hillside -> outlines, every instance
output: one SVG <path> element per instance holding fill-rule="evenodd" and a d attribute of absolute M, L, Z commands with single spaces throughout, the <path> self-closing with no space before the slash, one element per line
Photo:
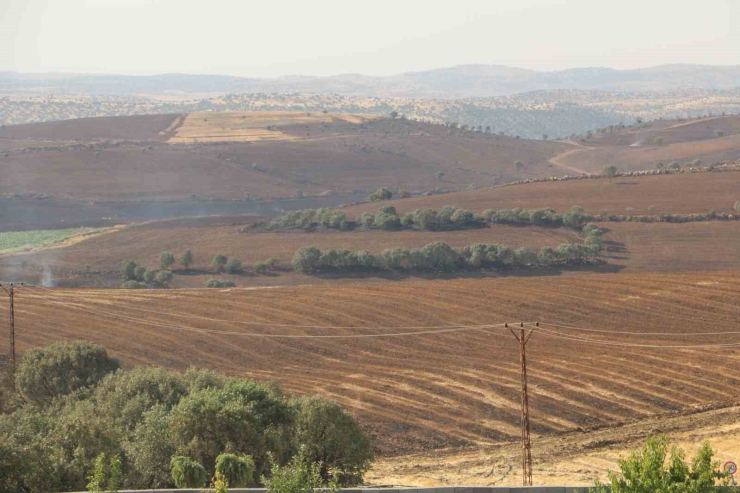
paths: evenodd
<path fill-rule="evenodd" d="M 259 112 L 103 118 L 5 127 L 0 130 L 0 168 L 4 177 L 0 185 L 0 216 L 6 216 L 5 224 L 22 222 L 13 216 L 20 214 L 27 223 L 47 224 L 56 221 L 70 223 L 109 219 L 120 221 L 166 217 L 175 215 L 265 213 L 271 209 L 317 207 L 316 197 L 326 206 L 363 200 L 370 192 L 382 186 L 420 192 L 436 189 L 454 190 L 563 173 L 547 160 L 569 148 L 568 144 L 518 139 L 406 120 L 375 119 L 358 115 L 290 112 Z M 267 206 L 256 199 L 274 200 Z M 524 163 L 521 170 L 514 166 L 517 161 Z"/>
<path fill-rule="evenodd" d="M 192 94 L 250 92 L 255 93 L 279 92 L 283 93 L 300 92 L 319 94 L 332 93 L 346 95 L 380 97 L 446 98 L 489 97 L 541 90 L 571 89 L 615 91 L 667 91 L 685 88 L 710 89 L 730 89 L 740 85 L 740 66 L 683 65 L 677 64 L 629 70 L 618 70 L 600 67 L 588 67 L 556 71 L 536 71 L 512 67 L 489 65 L 463 65 L 382 77 L 348 74 L 324 77 L 288 76 L 271 79 L 262 79 L 214 75 L 167 74 L 151 76 L 58 74 L 26 74 L 0 71 L 0 91 L 21 92 L 25 91 L 122 96 L 174 93 Z"/>
<path fill-rule="evenodd" d="M 681 274 L 591 275 L 495 279 L 407 282 L 335 287 L 309 286 L 267 289 L 128 291 L 21 288 L 16 296 L 17 339 L 20 351 L 57 340 L 74 339 L 102 343 L 127 366 L 151 364 L 180 368 L 196 365 L 279 382 L 290 392 L 327 394 L 350 408 L 369 426 L 383 455 L 458 446 L 492 444 L 519 439 L 519 363 L 514 338 L 501 327 L 459 329 L 441 333 L 419 334 L 443 327 L 540 320 L 543 330 L 533 336 L 528 349 L 532 427 L 535 437 L 609 424 L 710 403 L 719 403 L 735 399 L 736 376 L 740 362 L 734 349 L 705 349 L 662 346 L 727 343 L 726 336 L 694 336 L 696 332 L 736 331 L 740 309 L 735 302 L 740 285 L 736 272 L 696 272 Z M 245 334 L 270 334 L 274 336 L 387 336 L 350 338 L 265 338 Z M 625 343 L 628 347 L 594 345 L 571 337 Z M 620 333 L 585 332 L 564 327 L 569 326 Z M 388 334 L 409 332 L 418 334 L 394 337 Z M 648 342 L 659 347 L 628 346 Z M 298 328 L 291 325 L 344 328 Z M 653 331 L 670 336 L 646 336 Z"/>
<path fill-rule="evenodd" d="M 625 214 L 628 207 L 634 209 L 633 213 L 646 215 L 663 213 L 686 214 L 705 212 L 713 209 L 719 212 L 732 212 L 733 205 L 740 199 L 740 172 L 718 172 L 714 173 L 686 173 L 645 176 L 620 177 L 610 180 L 606 178 L 529 183 L 389 201 L 400 213 L 423 208 L 439 209 L 446 205 L 452 205 L 479 213 L 486 209 L 537 208 L 552 208 L 559 212 L 564 212 L 574 206 L 579 206 L 589 213 Z M 353 217 L 363 212 L 375 212 L 377 204 L 365 203 L 343 207 L 348 216 Z"/>

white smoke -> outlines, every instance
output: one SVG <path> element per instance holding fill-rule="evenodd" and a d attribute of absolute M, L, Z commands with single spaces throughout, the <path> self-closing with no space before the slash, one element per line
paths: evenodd
<path fill-rule="evenodd" d="M 42 277 L 41 282 L 42 286 L 47 287 L 54 287 L 53 276 L 51 270 L 48 265 L 44 265 Z"/>

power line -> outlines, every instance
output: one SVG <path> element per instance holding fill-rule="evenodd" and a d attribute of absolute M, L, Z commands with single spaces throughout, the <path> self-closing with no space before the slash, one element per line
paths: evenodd
<path fill-rule="evenodd" d="M 587 343 L 597 345 L 621 347 L 646 348 L 655 349 L 663 348 L 668 349 L 695 349 L 718 348 L 725 348 L 740 347 L 740 343 L 728 344 L 712 344 L 690 345 L 658 345 L 631 343 L 619 341 L 613 341 L 593 339 L 579 336 L 566 335 L 555 331 L 543 328 L 542 325 L 551 325 L 543 322 L 535 332 L 539 332 L 546 336 L 574 341 Z"/>
<path fill-rule="evenodd" d="M 132 310 L 168 316 L 215 322 L 239 324 L 253 326 L 293 328 L 312 329 L 372 329 L 376 330 L 423 329 L 440 329 L 471 328 L 475 327 L 486 328 L 490 326 L 486 324 L 474 325 L 450 325 L 428 326 L 361 326 L 363 325 L 345 326 L 310 325 L 290 324 L 280 324 L 265 322 L 257 322 L 222 319 L 192 315 L 163 312 L 159 310 L 149 310 L 119 303 L 113 303 L 106 299 L 106 304 L 116 306 L 128 310 Z M 52 298 L 59 302 L 69 302 L 63 296 L 55 295 L 43 295 L 35 293 L 36 295 L 43 297 L 50 301 L 48 298 Z M 84 303 L 79 300 L 74 300 L 79 304 Z"/>
<path fill-rule="evenodd" d="M 67 303 L 47 299 L 46 302 L 62 305 L 70 309 L 76 310 L 107 318 L 142 324 L 166 329 L 239 336 L 250 337 L 294 339 L 342 339 L 396 337 L 419 335 L 427 335 L 460 332 L 472 330 L 484 330 L 490 328 L 504 328 L 504 324 L 468 326 L 461 326 L 452 328 L 394 333 L 366 334 L 348 334 L 314 335 L 268 334 L 238 332 L 208 329 L 150 321 L 90 308 L 83 308 Z M 335 327 L 324 327 L 329 330 Z"/>
<path fill-rule="evenodd" d="M 736 335 L 740 334 L 740 331 L 710 332 L 673 333 L 665 332 L 645 332 L 623 331 L 604 330 L 584 328 L 547 323 L 548 326 L 572 330 L 598 333 L 641 336 L 643 335 L 648 336 L 677 336 L 681 337 L 690 336 L 701 336 L 724 335 Z"/>

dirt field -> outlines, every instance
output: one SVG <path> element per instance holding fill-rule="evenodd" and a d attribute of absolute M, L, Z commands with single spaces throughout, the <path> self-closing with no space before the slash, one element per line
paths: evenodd
<path fill-rule="evenodd" d="M 384 249 L 399 246 L 420 247 L 435 241 L 444 241 L 456 248 L 477 242 L 506 244 L 515 247 L 526 246 L 537 250 L 543 246 L 577 241 L 577 235 L 568 229 L 526 228 L 497 225 L 486 229 L 445 232 L 423 232 L 409 231 L 395 232 L 373 231 L 368 232 L 288 233 L 239 233 L 237 226 L 174 226 L 167 221 L 147 225 L 130 227 L 117 232 L 90 239 L 67 248 L 33 254 L 0 257 L 0 279 L 13 277 L 36 283 L 45 266 L 49 266 L 57 281 L 65 285 L 98 285 L 116 287 L 120 284 L 116 272 L 122 259 L 130 259 L 145 265 L 156 266 L 161 251 L 181 252 L 191 248 L 196 260 L 193 273 L 175 276 L 174 287 L 202 287 L 205 281 L 214 276 L 210 263 L 213 257 L 219 253 L 240 259 L 245 267 L 251 267 L 255 262 L 272 257 L 277 258 L 283 266 L 289 266 L 295 252 L 299 247 L 312 245 L 321 249 L 332 248 L 365 249 L 378 254 Z M 320 282 L 320 278 L 285 272 L 276 274 L 257 276 L 253 275 L 219 276 L 233 280 L 238 286 L 277 285 Z M 107 272 L 92 277 L 71 271 Z M 370 276 L 370 280 L 385 278 L 385 273 L 382 277 Z M 330 282 L 334 279 L 329 275 L 324 281 Z"/>
<path fill-rule="evenodd" d="M 41 289 L 21 288 L 16 298 L 17 337 L 20 350 L 57 340 L 86 340 L 103 343 L 127 365 L 155 364 L 179 368 L 197 365 L 281 382 L 288 392 L 328 394 L 350 408 L 372 429 L 382 454 L 389 455 L 452 447 L 499 444 L 518 438 L 519 401 L 518 358 L 514 338 L 500 327 L 395 337 L 329 338 L 269 338 L 244 336 L 250 334 L 318 336 L 390 334 L 447 329 L 430 328 L 539 320 L 543 325 L 528 346 L 533 432 L 536 437 L 588 427 L 608 425 L 693 406 L 735 400 L 740 356 L 736 349 L 631 347 L 629 343 L 665 346 L 732 343 L 729 335 L 695 336 L 697 332 L 733 332 L 738 330 L 740 279 L 736 271 L 675 274 L 626 274 L 385 283 L 380 285 L 311 286 L 265 289 L 134 291 Z M 573 337 L 623 343 L 629 346 L 602 346 L 561 337 Z M 629 334 L 589 332 L 564 328 L 572 326 L 593 330 L 621 331 Z M 333 328 L 301 328 L 276 325 L 329 326 Z"/>
<path fill-rule="evenodd" d="M 345 114 L 330 114 L 318 113 L 266 111 L 264 112 L 202 113 L 194 113 L 187 115 L 182 124 L 177 128 L 176 133 L 167 141 L 174 143 L 218 142 L 222 141 L 243 142 L 293 140 L 300 137 L 280 131 L 283 127 L 338 123 L 363 124 L 371 119 L 362 116 Z M 280 129 L 268 130 L 266 126 L 274 126 Z"/>
<path fill-rule="evenodd" d="M 455 205 L 479 213 L 486 209 L 525 208 L 552 208 L 562 213 L 575 205 L 583 207 L 586 212 L 625 214 L 626 207 L 632 207 L 636 214 L 651 214 L 650 208 L 654 207 L 655 213 L 691 213 L 706 212 L 714 208 L 717 212 L 732 212 L 733 204 L 740 199 L 740 172 L 679 174 L 636 177 L 615 178 L 611 181 L 604 179 L 535 183 L 437 195 L 392 201 L 387 203 L 396 207 L 399 212 L 423 208 L 439 209 L 445 205 Z M 367 211 L 374 212 L 378 204 L 362 204 L 345 208 L 346 213 L 351 216 Z"/>

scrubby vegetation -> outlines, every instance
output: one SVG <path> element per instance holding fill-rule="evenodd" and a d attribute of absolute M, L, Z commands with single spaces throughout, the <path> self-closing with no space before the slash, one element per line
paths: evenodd
<path fill-rule="evenodd" d="M 665 435 L 648 437 L 645 445 L 640 449 L 631 452 L 629 456 L 618 460 L 620 474 L 609 471 L 609 481 L 606 485 L 597 483 L 595 493 L 683 492 L 690 493 L 710 493 L 736 490 L 729 487 L 730 476 L 719 469 L 720 462 L 713 460 L 714 453 L 709 443 L 704 443 L 698 450 L 690 464 L 685 463 L 685 452 L 679 447 L 673 446 L 668 455 L 669 440 Z"/>
<path fill-rule="evenodd" d="M 0 489 L 1 493 L 92 490 L 143 489 L 178 487 L 204 488 L 207 477 L 219 477 L 232 486 L 257 485 L 263 482 L 280 481 L 291 468 L 307 468 L 318 473 L 322 484 L 332 480 L 344 486 L 358 482 L 374 457 L 369 439 L 358 423 L 337 404 L 320 397 L 289 398 L 274 385 L 197 369 L 179 372 L 149 366 L 124 371 L 102 346 L 75 343 L 53 345 L 26 353 L 18 368 L 16 384 L 20 397 L 0 418 Z"/>
<path fill-rule="evenodd" d="M 205 284 L 205 288 L 228 288 L 235 287 L 235 283 L 231 281 L 220 279 L 209 279 Z"/>
<path fill-rule="evenodd" d="M 545 268 L 549 267 L 587 265 L 597 262 L 597 257 L 603 246 L 600 230 L 594 226 L 588 230 L 584 244 L 562 244 L 556 248 L 545 247 L 538 253 L 526 248 L 513 248 L 499 244 L 475 244 L 460 248 L 453 248 L 442 242 L 436 242 L 417 249 L 399 247 L 386 249 L 379 255 L 374 255 L 367 251 L 354 251 L 343 249 L 330 249 L 322 251 L 314 247 L 303 247 L 296 251 L 292 263 L 296 272 L 313 273 L 336 271 L 361 271 L 378 270 L 432 272 L 448 272 L 470 270 L 512 268 Z"/>
<path fill-rule="evenodd" d="M 128 289 L 168 288 L 173 278 L 173 273 L 169 270 L 147 268 L 127 259 L 126 261 L 121 262 L 119 270 L 120 278 L 122 283 L 121 287 Z M 160 264 L 162 263 L 160 257 Z"/>

